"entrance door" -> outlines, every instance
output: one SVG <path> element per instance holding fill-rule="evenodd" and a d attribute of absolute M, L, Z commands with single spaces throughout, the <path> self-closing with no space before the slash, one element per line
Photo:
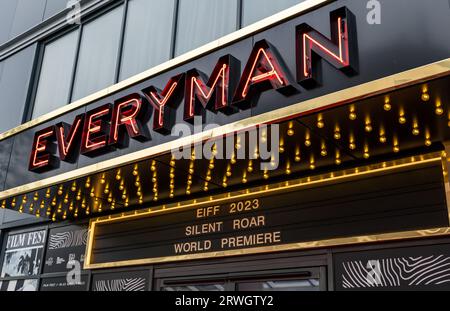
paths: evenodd
<path fill-rule="evenodd" d="M 326 272 L 326 267 L 315 267 L 311 268 L 292 269 L 286 270 L 260 271 L 248 273 L 232 273 L 224 275 L 214 275 L 198 277 L 186 277 L 161 279 L 157 280 L 157 289 L 163 291 L 322 291 L 327 289 Z"/>

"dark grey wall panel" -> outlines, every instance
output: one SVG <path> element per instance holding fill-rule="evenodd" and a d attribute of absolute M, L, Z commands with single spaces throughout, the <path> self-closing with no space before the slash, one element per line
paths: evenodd
<path fill-rule="evenodd" d="M 28 165 L 34 137 L 34 132 L 45 128 L 54 124 L 54 122 L 65 122 L 71 125 L 75 117 L 75 116 L 85 111 L 85 108 L 83 107 L 59 118 L 24 132 L 20 135 L 16 137 L 13 147 L 11 161 L 8 170 L 8 175 L 4 187 L 9 188 L 43 179 L 44 178 L 52 176 L 56 173 L 59 174 L 73 170 L 77 167 L 77 163 L 60 162 L 59 168 L 49 172 L 39 174 L 28 170 Z"/>
<path fill-rule="evenodd" d="M 3 0 L 5 1 L 0 1 L 0 45 L 6 42 L 10 37 L 11 28 L 13 23 L 14 18 L 18 1 L 16 0 Z"/>
<path fill-rule="evenodd" d="M 10 158 L 14 139 L 15 138 L 11 137 L 3 141 L 0 145 L 0 190 L 4 190 L 4 185 L 6 178 Z"/>
<path fill-rule="evenodd" d="M 22 123 L 30 82 L 35 56 L 36 48 L 36 43 L 3 61 L 3 70 L 2 77 L 0 81 L 0 133 L 19 125 Z"/>
<path fill-rule="evenodd" d="M 16 12 L 12 26 L 11 31 L 11 37 L 14 37 L 26 31 L 41 22 L 43 18 L 45 8 L 46 0 L 18 0 Z"/>
<path fill-rule="evenodd" d="M 3 224 L 5 224 L 22 220 L 33 220 L 37 218 L 33 215 L 25 214 L 21 214 L 15 211 L 14 211 L 6 209 L 4 211 Z"/>

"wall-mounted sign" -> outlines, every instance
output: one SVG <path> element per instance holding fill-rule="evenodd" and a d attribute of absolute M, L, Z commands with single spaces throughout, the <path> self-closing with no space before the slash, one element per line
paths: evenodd
<path fill-rule="evenodd" d="M 302 184 L 297 187 L 278 188 L 271 191 L 264 190 L 235 198 L 232 196 L 226 200 L 205 202 L 202 206 L 192 204 L 184 209 L 178 207 L 175 213 L 168 210 L 151 212 L 114 219 L 95 220 L 91 222 L 92 243 L 88 246 L 87 267 L 92 268 L 183 260 L 295 249 L 303 244 L 322 245 L 317 241 L 332 241 L 339 238 L 364 236 L 395 232 L 434 228 L 447 227 L 449 223 L 441 161 L 411 170 L 391 170 L 372 175 L 363 175 L 356 181 L 359 187 L 355 187 L 355 180 L 318 184 L 314 187 L 306 187 Z M 383 219 L 383 226 L 379 226 L 379 219 Z M 411 193 L 411 188 L 418 189 Z"/>
<path fill-rule="evenodd" d="M 46 239 L 46 230 L 39 230 L 30 232 L 14 234 L 14 233 L 9 234 L 6 241 L 6 246 L 1 273 L 1 277 L 10 277 L 31 276 L 38 275 L 40 270 L 42 259 L 43 251 Z"/>
<path fill-rule="evenodd" d="M 354 291 L 417 290 L 450 290 L 450 276 L 449 272 L 450 260 L 450 245 L 449 244 L 439 245 L 405 248 L 376 250 L 337 254 L 334 255 L 335 286 L 336 290 Z"/>
<path fill-rule="evenodd" d="M 60 277 L 46 278 L 41 280 L 40 291 L 86 291 L 88 288 L 88 279 L 89 279 L 88 275 L 81 275 L 79 279 L 75 282 L 72 280 L 67 281 L 67 277 Z"/>
<path fill-rule="evenodd" d="M 44 273 L 48 273 L 67 272 L 76 269 L 82 268 L 84 264 L 87 235 L 88 234 L 86 226 L 80 226 L 74 225 L 59 228 L 51 229 L 49 235 L 45 259 L 44 266 Z"/>
<path fill-rule="evenodd" d="M 123 272 L 107 273 L 95 274 L 93 277 L 91 289 L 93 291 L 109 292 L 110 291 L 145 291 L 149 289 L 150 274 L 148 270 L 141 271 L 131 271 Z"/>
<path fill-rule="evenodd" d="M 168 133 L 176 120 L 174 110 L 183 100 L 184 104 L 184 121 L 192 123 L 195 116 L 203 114 L 206 109 L 228 115 L 250 107 L 255 103 L 262 92 L 274 90 L 288 97 L 300 91 L 300 84 L 306 89 L 314 87 L 321 78 L 317 66 L 319 60 L 324 59 L 336 69 L 348 74 L 356 73 L 358 66 L 355 16 L 345 7 L 331 12 L 331 37 L 326 36 L 305 23 L 296 26 L 291 42 L 296 42 L 296 68 L 289 69 L 275 46 L 265 39 L 260 39 L 255 43 L 246 60 L 236 58 L 230 54 L 224 54 L 218 60 L 209 77 L 196 68 L 175 74 L 164 85 L 147 85 L 138 91 L 134 91 L 118 99 L 113 103 L 107 103 L 86 112 L 75 117 L 71 125 L 63 122 L 42 129 L 35 133 L 31 154 L 29 160 L 29 170 L 40 172 L 57 167 L 60 161 L 74 162 L 80 154 L 92 157 L 115 148 L 122 148 L 128 145 L 129 138 L 145 142 L 151 137 L 148 122 L 153 113 L 152 130 L 162 133 Z M 296 71 L 297 81 L 293 78 L 292 69 Z M 243 70 L 241 74 L 241 61 Z"/>

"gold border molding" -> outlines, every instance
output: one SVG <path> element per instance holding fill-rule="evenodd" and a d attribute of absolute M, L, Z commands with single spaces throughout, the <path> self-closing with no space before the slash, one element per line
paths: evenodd
<path fill-rule="evenodd" d="M 435 152 L 428 154 L 415 156 L 393 161 L 378 163 L 367 166 L 350 169 L 314 176 L 306 177 L 291 181 L 282 182 L 235 192 L 216 195 L 199 199 L 141 211 L 136 211 L 98 218 L 90 221 L 88 242 L 86 246 L 86 259 L 84 265 L 84 269 L 95 269 L 139 265 L 172 262 L 177 261 L 201 259 L 264 253 L 338 246 L 386 241 L 392 241 L 419 238 L 445 236 L 450 235 L 450 227 L 388 233 L 372 235 L 329 239 L 317 241 L 312 241 L 233 250 L 181 255 L 102 263 L 91 263 L 96 225 L 121 222 L 125 222 L 131 219 L 150 217 L 161 214 L 172 213 L 183 210 L 220 204 L 229 201 L 243 199 L 250 196 L 267 196 L 273 193 L 294 191 L 301 188 L 307 188 L 325 184 L 336 183 L 353 180 L 368 175 L 379 175 L 391 170 L 401 171 L 424 166 L 434 163 L 442 165 L 444 179 L 447 183 L 448 174 L 445 168 L 447 161 L 445 152 Z M 449 225 L 450 223 L 450 212 L 449 214 Z"/>
<path fill-rule="evenodd" d="M 329 94 L 301 102 L 266 113 L 238 121 L 193 135 L 185 137 L 122 156 L 77 169 L 72 171 L 0 192 L 0 200 L 38 190 L 47 187 L 53 186 L 66 181 L 84 177 L 97 173 L 134 163 L 142 160 L 158 156 L 184 146 L 200 143 L 207 140 L 242 131 L 263 124 L 270 124 L 305 115 L 309 113 L 324 110 L 332 106 L 344 104 L 381 94 L 411 85 L 423 82 L 450 74 L 450 58 L 444 60 L 366 83 Z"/>
<path fill-rule="evenodd" d="M 206 54 L 230 44 L 280 23 L 337 0 L 307 0 L 262 20 L 213 41 L 152 68 L 118 83 L 96 92 L 88 96 L 46 114 L 0 134 L 0 141 L 26 130 L 84 106 L 90 103 L 138 83 L 142 81 L 193 60 Z"/>

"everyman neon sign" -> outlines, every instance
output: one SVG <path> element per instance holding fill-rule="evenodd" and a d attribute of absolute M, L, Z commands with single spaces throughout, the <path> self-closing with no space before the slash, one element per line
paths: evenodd
<path fill-rule="evenodd" d="M 29 170 L 39 172 L 49 170 L 56 167 L 59 161 L 74 162 L 79 154 L 92 157 L 115 148 L 124 148 L 129 138 L 144 141 L 150 138 L 148 123 L 153 112 L 153 121 L 152 130 L 167 134 L 173 125 L 175 109 L 184 98 L 184 121 L 193 122 L 194 117 L 208 110 L 230 114 L 237 112 L 239 108 L 249 107 L 263 91 L 274 90 L 286 96 L 290 96 L 298 91 L 290 72 L 285 66 L 275 47 L 264 39 L 255 43 L 241 75 L 240 61 L 231 55 L 225 55 L 218 60 L 209 77 L 196 69 L 180 73 L 169 79 L 166 85 L 161 89 L 153 85 L 143 89 L 141 93 L 133 93 L 114 102 L 103 105 L 85 113 L 76 116 L 72 124 L 60 123 L 38 131 L 35 135 L 29 163 Z M 314 87 L 320 80 L 319 61 L 323 59 L 339 70 L 347 74 L 354 74 L 357 70 L 356 26 L 355 17 L 347 8 L 343 7 L 331 13 L 331 38 L 328 38 L 307 24 L 296 26 L 296 39 L 297 82 L 305 88 Z"/>

